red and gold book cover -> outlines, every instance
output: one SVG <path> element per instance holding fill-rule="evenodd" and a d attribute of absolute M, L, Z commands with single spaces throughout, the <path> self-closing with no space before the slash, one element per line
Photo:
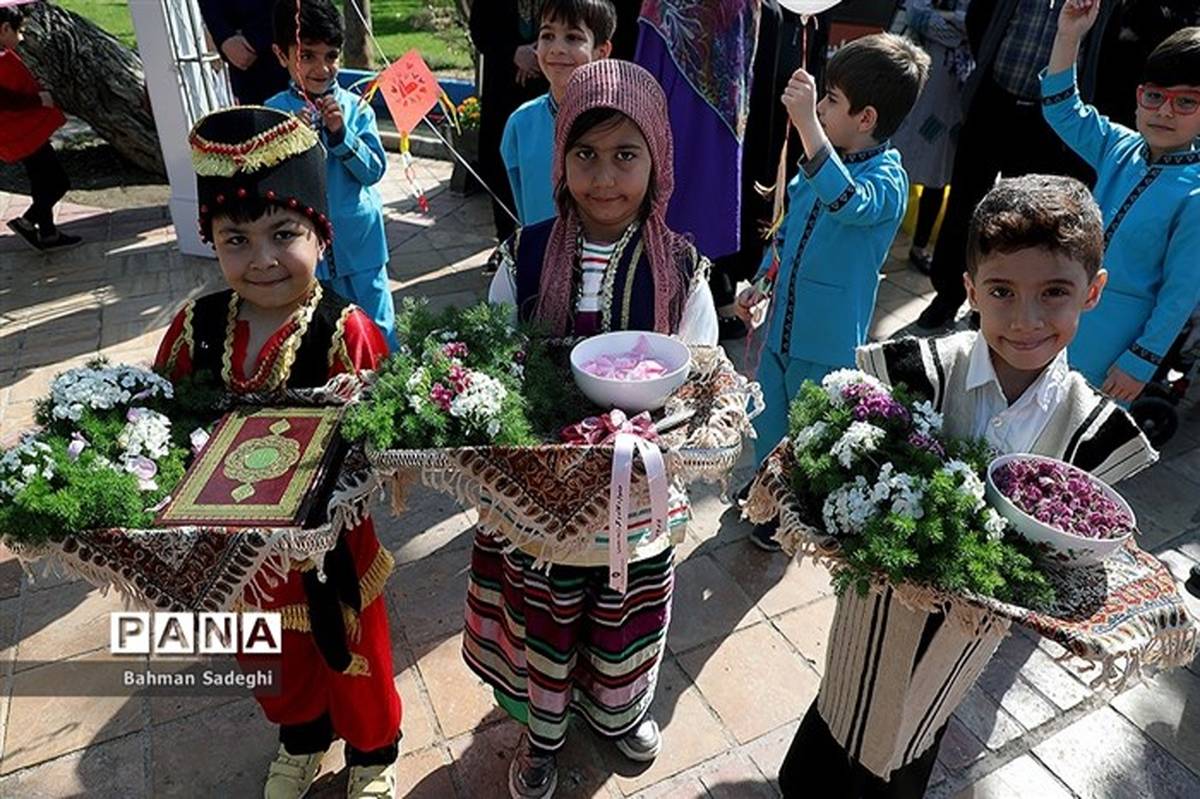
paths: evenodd
<path fill-rule="evenodd" d="M 170 503 L 157 515 L 156 524 L 164 527 L 191 524 L 235 527 L 264 526 L 289 527 L 302 525 L 313 500 L 327 482 L 324 478 L 340 446 L 337 431 L 342 409 L 334 407 L 301 407 L 293 408 L 236 409 L 224 416 L 185 476 Z"/>

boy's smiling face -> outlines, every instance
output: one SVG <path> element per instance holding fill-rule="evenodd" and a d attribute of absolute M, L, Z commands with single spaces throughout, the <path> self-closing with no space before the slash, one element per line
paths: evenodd
<path fill-rule="evenodd" d="M 1041 372 L 1073 339 L 1077 331 L 1080 313 L 1096 307 L 1108 274 L 1101 269 L 1090 281 L 1083 265 L 1061 252 L 1037 247 L 1008 252 L 992 252 L 981 259 L 973 275 L 967 274 L 965 281 L 971 306 L 980 313 L 980 331 L 994 354 L 1016 373 Z M 993 361 L 999 374 L 1003 365 Z"/>
<path fill-rule="evenodd" d="M 288 46 L 286 54 L 275 44 L 273 48 L 277 58 L 282 66 L 287 69 L 293 81 L 304 88 L 305 92 L 312 95 L 321 95 L 333 88 L 340 66 L 341 48 L 319 41 L 302 41 L 298 50 L 295 45 Z"/>
<path fill-rule="evenodd" d="M 1200 133 L 1200 109 L 1196 107 L 1200 100 L 1200 86 L 1180 85 L 1161 87 L 1149 83 L 1140 87 L 1136 119 L 1137 128 L 1155 155 L 1190 149 Z M 1180 92 L 1185 94 L 1169 99 L 1164 98 L 1163 87 L 1170 93 Z M 1180 113 L 1181 106 L 1185 110 L 1191 109 L 1191 113 Z"/>
<path fill-rule="evenodd" d="M 536 48 L 539 66 L 550 84 L 556 98 L 560 97 L 575 69 L 592 61 L 607 57 L 611 49 L 611 41 L 596 45 L 594 33 L 581 24 L 570 24 L 557 17 L 543 19 L 540 26 Z"/>
<path fill-rule="evenodd" d="M 213 241 L 222 271 L 227 283 L 243 300 L 263 310 L 291 311 L 302 303 L 314 286 L 316 266 L 323 253 L 324 247 L 311 221 L 295 211 L 267 205 L 266 213 L 252 221 L 237 221 L 227 216 L 213 218 Z"/>

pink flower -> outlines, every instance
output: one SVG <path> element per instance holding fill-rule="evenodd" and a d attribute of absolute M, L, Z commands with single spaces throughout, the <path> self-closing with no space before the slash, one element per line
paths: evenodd
<path fill-rule="evenodd" d="M 156 463 L 152 460 L 143 456 L 135 456 L 127 460 L 125 464 L 125 470 L 138 478 L 140 491 L 148 491 L 157 489 L 157 485 L 153 478 L 156 476 L 158 469 Z"/>
<path fill-rule="evenodd" d="M 468 370 L 459 365 L 455 365 L 450 368 L 448 375 L 448 379 L 453 387 L 454 394 L 459 394 L 465 391 L 470 385 L 470 374 Z"/>
<path fill-rule="evenodd" d="M 455 341 L 445 344 L 442 348 L 442 352 L 446 357 L 451 358 L 463 359 L 467 357 L 470 352 L 465 342 Z"/>
<path fill-rule="evenodd" d="M 1098 484 L 1081 470 L 1052 462 L 1027 459 L 1015 459 L 998 468 L 994 475 L 996 487 L 1020 509 L 1042 522 L 1063 531 L 1090 538 L 1117 538 L 1132 530 L 1133 521 L 1123 509 L 1106 494 Z"/>
<path fill-rule="evenodd" d="M 451 403 L 456 393 L 447 388 L 441 382 L 437 382 L 431 385 L 430 394 L 430 401 L 444 411 L 449 412 Z"/>
<path fill-rule="evenodd" d="M 73 432 L 71 438 L 71 442 L 68 446 L 67 451 L 68 458 L 73 462 L 77 460 L 82 452 L 88 445 L 88 441 L 78 432 Z"/>

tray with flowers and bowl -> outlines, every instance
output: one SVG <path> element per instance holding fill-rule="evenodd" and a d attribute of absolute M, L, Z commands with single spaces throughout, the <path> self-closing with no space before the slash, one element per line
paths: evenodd
<path fill-rule="evenodd" d="M 719 347 L 691 347 L 674 338 L 649 332 L 608 333 L 580 340 L 546 338 L 536 328 L 512 325 L 512 308 L 484 304 L 435 312 L 421 302 L 407 301 L 397 316 L 402 347 L 379 370 L 363 398 L 348 411 L 344 429 L 348 438 L 364 441 L 367 456 L 379 475 L 391 480 L 393 506 L 400 511 L 407 483 L 416 480 L 453 497 L 465 506 L 480 508 L 480 528 L 518 544 L 536 545 L 548 557 L 591 545 L 592 536 L 607 526 L 615 458 L 622 440 L 634 444 L 641 458 L 632 457 L 630 495 L 633 508 L 651 505 L 652 460 L 660 459 L 667 492 L 677 498 L 689 482 L 726 482 L 762 402 L 758 386 L 739 374 Z"/>
<path fill-rule="evenodd" d="M 1133 542 L 1137 519 L 1126 501 L 1103 481 L 1067 463 L 1034 455 L 995 456 L 986 442 L 947 435 L 939 408 L 904 385 L 888 386 L 864 371 L 841 370 L 828 375 L 820 385 L 805 383 L 789 411 L 789 433 L 761 465 L 744 506 L 744 515 L 757 524 L 778 520 L 777 539 L 789 554 L 810 557 L 831 569 L 835 591 L 879 595 L 888 592 L 913 611 L 944 614 L 968 638 L 987 629 L 997 643 L 1013 621 L 1102 666 L 1098 681 L 1121 682 L 1145 666 L 1170 667 L 1189 662 L 1197 650 L 1198 632 L 1168 568 Z"/>
<path fill-rule="evenodd" d="M 151 610 L 224 612 L 240 605 L 260 605 L 272 583 L 298 561 L 311 560 L 319 566 L 341 533 L 362 519 L 374 482 L 361 452 L 349 452 L 337 432 L 344 406 L 362 386 L 356 378 L 344 374 L 325 387 L 254 395 L 229 395 L 223 388 L 190 378 L 174 382 L 148 369 L 96 360 L 56 375 L 36 410 L 37 427 L 24 432 L 12 446 L 0 449 L 0 541 L 27 565 L 37 561 L 102 588 L 114 588 L 134 605 Z"/>

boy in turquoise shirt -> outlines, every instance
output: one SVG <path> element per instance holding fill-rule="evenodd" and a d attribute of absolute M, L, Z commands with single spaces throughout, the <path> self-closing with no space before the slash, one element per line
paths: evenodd
<path fill-rule="evenodd" d="M 609 56 L 617 19 L 612 0 L 549 0 L 541 7 L 539 32 L 536 44 L 539 67 L 550 84 L 550 92 L 522 105 L 508 119 L 501 142 L 501 151 L 514 197 L 520 226 L 528 226 L 554 217 L 557 213 L 551 175 L 555 138 L 555 119 L 559 102 L 570 78 L 578 66 Z"/>
<path fill-rule="evenodd" d="M 768 297 L 760 287 L 769 282 L 771 297 L 765 343 L 756 376 L 763 390 L 766 408 L 754 421 L 756 431 L 755 456 L 760 463 L 786 434 L 789 404 L 805 380 L 820 381 L 829 371 L 854 365 L 855 349 L 866 342 L 875 306 L 880 271 L 906 211 L 909 183 L 898 152 L 887 141 L 910 111 L 926 80 L 931 61 L 924 51 L 906 39 L 887 33 L 857 39 L 840 49 L 827 65 L 827 92 L 818 104 L 815 81 L 804 69 L 796 70 L 781 99 L 804 144 L 802 170 L 788 187 L 789 206 L 777 246 L 780 259 L 776 270 L 772 268 L 773 252 L 769 249 L 753 285 L 737 297 L 737 314 L 749 323 L 753 309 Z M 776 550 L 767 530 L 756 531 L 755 542 Z"/>
<path fill-rule="evenodd" d="M 1049 66 L 1042 80 L 1043 114 L 1060 137 L 1098 172 L 1093 194 L 1103 213 L 1105 228 L 1105 265 L 1109 276 L 1104 298 L 1093 312 L 1084 316 L 1069 354 L 1072 363 L 1092 384 L 1119 401 L 1133 402 L 1153 375 L 1200 300 L 1200 62 L 1200 27 L 1183 28 L 1163 41 L 1147 59 L 1137 97 L 1137 132 L 1111 122 L 1081 100 L 1075 87 L 1075 65 L 1081 40 L 1093 24 L 1099 11 L 1099 0 L 1069 0 L 1062 8 Z"/>
<path fill-rule="evenodd" d="M 373 109 L 357 96 L 341 88 L 336 81 L 344 32 L 341 15 L 329 0 L 301 0 L 297 32 L 297 0 L 278 0 L 275 9 L 275 55 L 291 73 L 291 87 L 266 101 L 266 106 L 307 117 L 319 132 L 327 154 L 327 189 L 329 213 L 334 233 L 332 246 L 318 268 L 318 277 L 345 298 L 362 308 L 381 329 L 393 350 L 397 345 L 394 328 L 394 307 L 387 275 L 388 250 L 380 195 L 375 186 L 385 174 L 387 159 L 377 128 Z"/>

